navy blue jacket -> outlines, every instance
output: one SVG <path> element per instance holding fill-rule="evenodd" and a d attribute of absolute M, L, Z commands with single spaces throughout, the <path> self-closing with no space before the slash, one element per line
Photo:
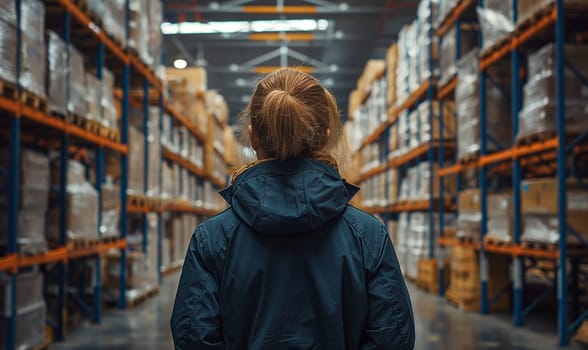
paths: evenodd
<path fill-rule="evenodd" d="M 252 167 L 236 178 L 235 182 L 221 193 L 232 207 L 200 225 L 194 232 L 186 255 L 171 319 L 171 328 L 176 349 L 259 349 L 278 350 L 301 349 L 375 349 L 398 350 L 414 348 L 414 321 L 408 292 L 391 241 L 383 224 L 375 218 L 349 205 L 348 200 L 359 190 L 344 181 L 335 169 L 323 162 L 306 159 L 286 161 L 267 161 Z"/>

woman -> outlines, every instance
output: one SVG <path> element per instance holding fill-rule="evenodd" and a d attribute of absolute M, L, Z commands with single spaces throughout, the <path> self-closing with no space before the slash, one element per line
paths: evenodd
<path fill-rule="evenodd" d="M 343 181 L 337 170 L 336 153 L 342 137 L 342 127 L 334 97 L 311 76 L 294 70 L 281 69 L 260 81 L 245 112 L 251 144 L 260 161 L 246 167 L 233 176 L 232 185 L 220 193 L 232 207 L 200 225 L 194 232 L 184 263 L 171 320 L 171 327 L 176 349 L 388 349 L 412 349 L 414 345 L 414 323 L 409 295 L 391 242 L 384 226 L 375 218 L 347 204 L 359 189 Z"/>

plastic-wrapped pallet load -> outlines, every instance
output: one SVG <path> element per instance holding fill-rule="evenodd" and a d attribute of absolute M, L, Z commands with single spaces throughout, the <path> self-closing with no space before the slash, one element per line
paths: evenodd
<path fill-rule="evenodd" d="M 396 235 L 397 239 L 395 246 L 396 251 L 402 273 L 406 276 L 406 263 L 407 265 L 406 257 L 408 253 L 408 239 L 410 228 L 410 214 L 406 212 L 400 212 L 399 216 Z"/>
<path fill-rule="evenodd" d="M 150 66 L 154 69 L 161 65 L 162 37 L 161 29 L 162 17 L 162 1 L 149 1 L 149 44 L 148 42 L 149 55 L 151 59 L 151 63 Z"/>
<path fill-rule="evenodd" d="M 0 18 L 5 22 L 13 26 L 16 26 L 17 22 L 16 9 L 16 4 L 15 0 L 0 0 Z"/>
<path fill-rule="evenodd" d="M 102 237 L 117 237 L 119 234 L 119 225 L 121 204 L 120 197 L 120 190 L 119 186 L 112 184 L 112 180 L 108 179 L 102 187 L 102 219 L 100 229 L 100 233 Z"/>
<path fill-rule="evenodd" d="M 420 133 L 419 140 L 423 143 L 428 142 L 431 138 L 432 133 L 432 140 L 439 140 L 440 125 L 439 120 L 439 103 L 436 101 L 432 102 L 424 101 L 418 106 L 420 121 Z M 441 140 L 452 140 L 455 136 L 455 104 L 451 101 L 445 101 L 443 104 L 443 126 Z M 430 113 L 429 109 L 430 105 L 432 109 L 432 123 L 429 123 L 429 117 Z"/>
<path fill-rule="evenodd" d="M 38 253 L 47 250 L 47 245 L 45 234 L 46 225 L 45 216 L 48 206 L 49 185 L 50 173 L 48 156 L 35 151 L 23 149 L 21 153 L 20 190 L 19 196 L 18 227 L 17 243 L 19 252 L 26 254 Z M 6 246 L 8 242 L 8 194 L 6 190 L 0 196 L 0 246 Z M 3 148 L 0 152 L 0 163 L 4 169 L 8 167 L 8 150 Z M 7 185 L 5 177 L 0 183 L 5 189 Z"/>
<path fill-rule="evenodd" d="M 548 5 L 554 3 L 554 0 L 518 0 L 518 23 L 524 22 L 534 15 L 537 12 Z M 564 4 L 568 2 L 583 5 L 588 4 L 587 0 L 563 0 Z"/>
<path fill-rule="evenodd" d="M 125 0 L 105 0 L 105 8 L 104 27 L 109 36 L 115 38 L 118 42 L 124 46 L 127 45 L 125 37 L 125 13 L 126 15 L 125 7 L 126 5 Z"/>
<path fill-rule="evenodd" d="M 127 298 L 130 299 L 137 294 L 137 290 L 143 287 L 144 283 L 145 269 L 145 255 L 143 252 L 133 251 L 131 252 L 127 252 L 126 271 L 126 276 Z M 104 255 L 105 261 L 105 271 L 104 288 L 111 290 L 118 290 L 120 286 L 120 274 L 121 270 L 120 263 L 120 250 L 111 250 Z"/>
<path fill-rule="evenodd" d="M 96 121 L 101 121 L 101 83 L 94 74 L 86 73 L 85 82 L 86 92 L 85 96 L 86 108 L 86 119 Z"/>
<path fill-rule="evenodd" d="M 69 97 L 67 106 L 68 112 L 83 118 L 86 116 L 86 85 L 85 78 L 86 78 L 84 66 L 84 59 L 80 52 L 71 45 L 69 47 L 69 60 L 70 64 L 69 71 Z"/>
<path fill-rule="evenodd" d="M 105 1 L 103 0 L 86 0 L 85 2 L 89 10 L 94 16 L 94 17 L 99 19 L 102 20 L 105 16 L 106 8 Z"/>
<path fill-rule="evenodd" d="M 529 56 L 528 63 L 528 80 L 523 89 L 523 107 L 519 114 L 519 130 L 518 139 L 523 139 L 531 135 L 545 133 L 550 135 L 556 133 L 556 84 L 555 61 L 555 46 L 550 43 Z M 588 111 L 585 107 L 588 103 L 588 91 L 579 78 L 570 69 L 565 69 L 565 123 L 566 133 L 573 134 L 579 134 L 588 129 Z M 564 48 L 566 60 L 572 64 L 584 78 L 588 75 L 588 63 L 586 59 L 588 55 L 588 45 L 565 45 Z"/>
<path fill-rule="evenodd" d="M 512 2 L 501 0 L 486 0 L 484 3 L 484 7 L 478 7 L 477 12 L 483 39 L 483 49 L 491 47 L 510 34 L 514 30 L 513 15 L 513 9 Z"/>
<path fill-rule="evenodd" d="M 456 32 L 455 27 L 452 27 L 443 37 L 440 47 L 439 61 L 441 73 L 441 78 L 440 83 L 443 84 L 449 81 L 457 73 L 456 58 Z M 462 23 L 460 26 L 460 53 L 460 57 L 478 47 L 478 38 L 479 34 L 475 25 Z"/>
<path fill-rule="evenodd" d="M 106 69 L 103 69 L 102 74 L 101 90 L 100 103 L 103 113 L 102 118 L 102 125 L 108 128 L 113 129 L 118 129 L 118 121 L 117 110 L 114 101 L 114 85 L 115 81 L 113 73 Z"/>
<path fill-rule="evenodd" d="M 494 241 L 510 243 L 513 241 L 514 231 L 514 209 L 512 205 L 512 192 L 506 192 L 504 193 L 496 193 L 488 195 L 487 204 L 487 213 L 488 217 L 487 226 L 487 233 L 485 237 Z"/>
<path fill-rule="evenodd" d="M 85 170 L 84 165 L 76 161 L 68 160 L 67 183 L 67 220 L 66 235 L 68 240 L 85 239 L 94 239 L 98 237 L 98 209 L 99 205 L 98 194 L 92 185 L 85 178 Z M 47 214 L 48 224 L 47 235 L 50 240 L 54 241 L 58 241 L 59 237 L 59 208 L 55 207 L 51 207 Z M 58 183 L 59 175 L 59 171 L 54 171 L 59 168 L 59 160 L 52 165 L 52 183 Z"/>
<path fill-rule="evenodd" d="M 525 242 L 535 242 L 551 244 L 556 244 L 559 240 L 557 196 L 558 187 L 556 178 L 541 178 L 543 179 L 524 180 L 521 185 L 521 208 L 523 216 L 523 233 L 521 238 Z M 567 225 L 584 240 L 588 242 L 588 190 L 581 188 L 576 179 L 569 179 L 566 186 L 567 196 Z M 580 241 L 577 236 L 568 230 L 567 238 L 569 243 L 579 243 Z"/>
<path fill-rule="evenodd" d="M 400 30 L 398 38 L 398 61 L 396 69 L 396 84 L 395 82 L 397 96 L 396 103 L 397 106 L 401 105 L 408 97 L 409 93 L 409 85 L 408 81 L 409 73 L 409 69 L 411 62 L 409 55 L 409 49 L 408 34 L 409 30 L 412 25 L 406 25 Z"/>
<path fill-rule="evenodd" d="M 67 91 L 66 87 L 67 83 L 68 68 L 67 63 L 67 45 L 56 33 L 49 31 L 48 34 L 48 68 L 49 72 L 48 77 L 48 102 L 49 112 L 63 116 L 67 115 Z"/>
<path fill-rule="evenodd" d="M 149 213 L 147 216 L 147 235 L 148 239 L 147 250 L 145 258 L 145 275 L 143 288 L 150 289 L 158 286 L 158 275 L 159 271 L 158 260 L 158 221 L 157 214 L 153 213 Z"/>
<path fill-rule="evenodd" d="M 128 193 L 136 195 L 144 195 L 144 143 L 145 141 L 144 134 L 135 127 L 130 125 L 128 132 L 129 132 L 129 154 L 128 158 L 129 166 Z"/>
<path fill-rule="evenodd" d="M 23 89 L 28 91 L 42 98 L 46 97 L 45 85 L 46 67 L 46 54 L 44 19 L 45 8 L 42 2 L 35 0 L 23 0 L 21 4 L 21 58 L 19 82 Z"/>
<path fill-rule="evenodd" d="M 474 50 L 462 58 L 458 64 L 458 76 L 455 97 L 458 133 L 458 159 L 478 154 L 480 150 L 480 91 L 478 50 Z M 486 92 L 487 106 L 486 115 L 487 151 L 492 152 L 504 148 L 511 144 L 512 135 L 510 122 L 510 104 L 508 95 L 510 91 L 510 84 L 507 65 L 495 65 L 487 70 L 488 78 L 486 84 Z"/>
<path fill-rule="evenodd" d="M 438 38 L 432 35 L 432 23 L 434 23 L 438 14 L 438 0 L 421 0 L 418 7 L 417 13 L 418 37 L 417 41 L 419 46 L 418 58 L 419 57 L 420 82 L 427 80 L 431 75 L 436 76 L 438 75 Z M 429 66 L 431 62 L 432 67 Z"/>
<path fill-rule="evenodd" d="M 408 118 L 409 124 L 408 128 L 409 132 L 409 149 L 417 147 L 421 144 L 419 127 L 420 121 L 420 110 L 417 108 L 409 112 Z"/>
<path fill-rule="evenodd" d="M 16 284 L 17 288 L 16 295 L 16 310 L 15 349 L 32 349 L 42 345 L 45 341 L 45 326 L 47 310 L 43 295 L 43 274 L 36 272 L 18 273 Z M 0 339 L 7 339 L 6 331 L 9 328 L 5 322 L 10 318 L 12 305 L 9 303 L 10 297 L 10 280 L 6 274 L 0 272 Z"/>
<path fill-rule="evenodd" d="M 419 44 L 419 29 L 418 25 L 415 20 L 408 28 L 407 35 L 407 44 L 408 59 L 410 63 L 408 67 L 408 90 L 409 94 L 415 92 L 419 88 L 421 83 L 420 68 L 419 64 L 420 60 L 421 48 Z"/>
<path fill-rule="evenodd" d="M 458 206 L 457 231 L 456 236 L 471 239 L 474 241 L 479 241 L 480 237 L 481 214 L 480 207 L 480 189 L 470 189 L 468 190 L 464 190 L 459 193 Z"/>
<path fill-rule="evenodd" d="M 152 197 L 158 197 L 160 194 L 160 186 L 161 160 L 161 145 L 159 141 L 160 139 L 159 114 L 159 107 L 149 107 L 149 116 L 148 127 L 149 133 L 147 138 L 148 142 L 148 176 L 147 191 L 146 195 Z"/>
<path fill-rule="evenodd" d="M 16 55 L 17 53 L 15 49 L 16 46 L 17 36 L 16 28 L 3 20 L 0 20 L 0 79 L 12 83 L 16 83 Z"/>

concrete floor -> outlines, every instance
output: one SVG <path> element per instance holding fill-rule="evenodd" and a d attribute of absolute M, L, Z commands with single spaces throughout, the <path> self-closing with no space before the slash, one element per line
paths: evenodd
<path fill-rule="evenodd" d="M 504 350 L 510 349 L 523 350 L 556 350 L 557 339 L 555 335 L 555 326 L 551 327 L 552 331 L 545 332 L 528 330 L 529 328 L 513 329 L 509 317 L 484 316 L 474 313 L 464 313 L 446 304 L 443 300 L 411 287 L 411 293 L 416 318 L 417 350 L 497 349 Z M 134 350 L 161 349 L 173 349 L 169 327 L 169 318 L 179 275 L 177 274 L 166 278 L 158 296 L 147 301 L 135 309 L 128 311 L 109 310 L 105 312 L 102 325 L 86 325 L 72 331 L 65 343 L 51 345 L 51 349 L 61 350 L 82 349 L 86 350 L 99 349 Z M 581 349 L 576 345 L 572 345 L 569 349 Z"/>

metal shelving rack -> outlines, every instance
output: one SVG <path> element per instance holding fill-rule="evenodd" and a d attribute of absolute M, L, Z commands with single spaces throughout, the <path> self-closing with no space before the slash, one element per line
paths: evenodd
<path fill-rule="evenodd" d="M 564 71 L 567 67 L 573 73 L 588 87 L 588 78 L 584 77 L 566 60 L 563 49 L 566 39 L 565 27 L 567 10 L 563 0 L 557 0 L 545 6 L 548 11 L 543 11 L 530 26 L 512 34 L 488 55 L 483 56 L 480 62 L 481 150 L 479 158 L 468 163 L 457 163 L 439 170 L 441 185 L 444 176 L 461 173 L 469 169 L 479 169 L 481 200 L 481 244 L 440 238 L 440 246 L 464 246 L 480 250 L 481 287 L 482 295 L 480 309 L 483 314 L 489 311 L 490 302 L 487 287 L 487 259 L 486 252 L 512 256 L 513 322 L 516 327 L 522 326 L 524 319 L 545 295 L 541 295 L 536 299 L 525 305 L 524 300 L 525 276 L 523 262 L 523 258 L 536 258 L 557 260 L 557 277 L 555 283 L 558 301 L 557 328 L 560 346 L 568 346 L 571 333 L 588 317 L 588 309 L 581 314 L 576 310 L 575 320 L 570 323 L 569 312 L 569 299 L 567 262 L 572 260 L 572 278 L 577 281 L 577 258 L 582 254 L 586 254 L 586 250 L 568 251 L 567 238 L 572 232 L 566 222 L 566 178 L 569 172 L 566 162 L 569 153 L 574 150 L 585 151 L 585 145 L 580 145 L 588 135 L 588 130 L 567 144 L 565 134 L 565 112 Z M 485 87 L 486 69 L 500 60 L 510 56 L 511 63 L 512 89 L 511 100 L 513 141 L 518 133 L 518 114 L 522 106 L 521 59 L 520 48 L 532 39 L 546 42 L 553 39 L 555 45 L 556 89 L 556 105 L 557 137 L 522 145 L 514 144 L 509 148 L 488 155 L 486 147 L 487 136 L 486 123 Z M 559 234 L 558 249 L 554 251 L 527 247 L 521 244 L 522 223 L 521 202 L 521 182 L 524 168 L 542 163 L 546 161 L 557 163 L 557 199 Z M 495 245 L 483 240 L 487 230 L 487 216 L 488 172 L 490 168 L 511 171 L 512 177 L 514 217 L 514 245 Z M 438 35 L 443 35 L 452 24 L 458 28 L 460 18 L 467 9 L 476 5 L 475 1 L 462 1 L 451 12 L 438 30 Z M 447 98 L 455 88 L 457 82 L 453 80 L 438 90 L 439 99 Z M 514 23 L 518 21 L 518 0 L 512 0 Z M 478 1 L 478 5 L 483 6 L 483 1 Z"/>
<path fill-rule="evenodd" d="M 367 172 L 360 177 L 360 183 L 389 169 L 398 168 L 398 187 L 401 182 L 401 174 L 405 174 L 408 166 L 428 161 L 430 170 L 428 187 L 430 195 L 428 199 L 394 203 L 384 207 L 373 207 L 363 208 L 369 213 L 382 215 L 385 221 L 398 219 L 398 215 L 402 212 L 426 212 L 429 218 L 428 236 L 429 248 L 429 258 L 433 258 L 437 242 L 434 216 L 436 208 L 439 208 L 440 213 L 456 211 L 452 200 L 442 197 L 434 198 L 434 164 L 438 161 L 442 162 L 444 155 L 453 151 L 454 143 L 443 139 L 443 123 L 440 124 L 438 139 L 433 134 L 433 128 L 430 127 L 429 140 L 403 154 L 388 159 L 388 141 L 390 127 L 397 123 L 398 119 L 402 113 L 411 111 L 417 108 L 419 104 L 425 101 L 429 102 L 428 124 L 432 126 L 434 117 L 433 104 L 436 99 L 437 78 L 434 74 L 432 16 L 429 16 L 429 32 L 430 44 L 428 45 L 429 55 L 428 68 L 431 73 L 429 77 L 421 83 L 420 87 L 412 93 L 398 106 L 391 106 L 388 111 L 388 120 L 381 125 L 363 141 L 358 152 L 368 145 L 377 142 L 382 142 L 385 146 L 385 153 L 381 159 L 381 165 Z M 439 264 L 441 274 L 443 274 L 443 264 Z M 431 2 L 429 10 L 433 11 Z M 390 186 L 387 180 L 385 186 Z M 419 121 L 419 134 L 421 125 Z"/>
<path fill-rule="evenodd" d="M 123 78 L 115 83 L 121 89 L 115 92 L 115 97 L 121 101 L 121 142 L 95 134 L 64 119 L 21 103 L 20 96 L 21 87 L 17 75 L 16 98 L 0 97 L 0 111 L 9 118 L 9 129 L 8 146 L 9 154 L 7 174 L 8 189 L 8 237 L 7 254 L 0 257 L 0 270 L 10 274 L 10 314 L 7 318 L 6 339 L 2 339 L 5 350 L 15 349 L 17 272 L 23 268 L 57 263 L 58 301 L 55 323 L 51 324 L 53 340 L 60 341 L 65 340 L 66 302 L 68 297 L 67 284 L 67 262 L 76 259 L 94 259 L 95 267 L 93 305 L 88 307 L 82 299 L 73 299 L 84 311 L 91 313 L 92 322 L 100 323 L 102 307 L 101 254 L 112 249 L 119 249 L 121 253 L 119 308 L 126 309 L 126 276 L 127 220 L 132 213 L 142 215 L 143 249 L 147 244 L 147 213 L 153 212 L 158 215 L 157 263 L 161 267 L 162 211 L 193 213 L 206 216 L 214 214 L 214 210 L 171 205 L 167 207 L 158 208 L 130 206 L 127 202 L 128 174 L 129 106 L 135 103 L 143 108 L 145 128 L 148 117 L 149 106 L 160 106 L 160 128 L 164 109 L 172 116 L 177 124 L 184 125 L 191 133 L 204 142 L 204 134 L 196 125 L 191 125 L 187 118 L 172 110 L 163 99 L 163 84 L 147 66 L 133 53 L 124 48 L 112 39 L 72 0 L 44 0 L 45 5 L 58 9 L 62 16 L 55 29 L 69 47 L 76 39 L 84 41 L 83 56 L 93 58 L 97 78 L 101 80 L 104 66 Z M 59 216 L 59 247 L 40 254 L 28 256 L 19 254 L 17 250 L 21 137 L 22 121 L 37 126 L 37 133 L 47 128 L 59 134 L 57 138 L 60 143 Z M 72 144 L 95 149 L 95 186 L 101 203 L 102 195 L 102 185 L 105 180 L 105 150 L 115 151 L 120 157 L 121 171 L 120 197 L 121 201 L 120 223 L 120 237 L 114 240 L 101 241 L 95 247 L 73 248 L 66 245 L 67 211 L 67 161 L 70 157 L 69 151 Z M 200 169 L 195 169 L 181 159 L 171 158 L 162 152 L 161 158 L 178 163 L 203 181 L 211 181 L 217 188 L 224 185 L 223 179 L 216 179 Z M 21 32 L 17 29 L 16 72 L 20 72 Z M 140 85 L 143 90 L 143 101 L 131 99 L 130 90 Z M 130 34 L 130 21 L 129 0 L 126 0 L 126 39 Z M 16 0 L 17 28 L 20 28 L 21 14 L 21 0 Z M 148 157 L 145 156 L 144 176 L 148 178 Z M 155 90 L 157 98 L 150 100 L 150 90 Z M 147 133 L 145 133 L 145 155 L 148 150 Z M 99 221 L 98 234 L 102 216 L 99 207 Z M 158 278 L 161 284 L 162 273 L 160 269 Z"/>

